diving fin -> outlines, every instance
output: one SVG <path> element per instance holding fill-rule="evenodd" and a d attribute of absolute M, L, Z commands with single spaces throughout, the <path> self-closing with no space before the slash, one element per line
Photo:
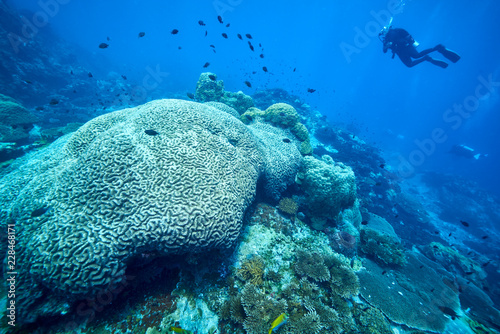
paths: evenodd
<path fill-rule="evenodd" d="M 425 59 L 434 65 L 438 66 L 442 68 L 446 68 L 448 67 L 448 63 L 445 62 L 440 60 L 434 59 L 430 57 L 427 58 L 429 59 Z"/>
<path fill-rule="evenodd" d="M 436 48 L 436 50 L 449 60 L 454 63 L 456 63 L 462 57 L 455 52 L 445 48 L 444 46 L 440 44 Z"/>

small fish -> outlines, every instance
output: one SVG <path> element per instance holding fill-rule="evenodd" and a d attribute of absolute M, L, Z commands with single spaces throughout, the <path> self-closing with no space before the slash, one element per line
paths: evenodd
<path fill-rule="evenodd" d="M 489 236 L 488 235 L 484 235 L 484 237 L 483 235 L 481 239 L 484 239 L 482 240 L 489 238 Z"/>
<path fill-rule="evenodd" d="M 108 41 L 110 41 L 110 37 L 108 35 L 107 40 Z"/>
<path fill-rule="evenodd" d="M 242 35 L 238 33 L 237 36 L 241 41 L 242 39 Z"/>
<path fill-rule="evenodd" d="M 230 23 L 228 23 L 227 25 L 226 23 L 226 28 L 230 27 Z"/>
<path fill-rule="evenodd" d="M 452 233 L 450 232 L 448 236 L 451 237 Z"/>
<path fill-rule="evenodd" d="M 466 227 L 469 227 L 470 226 L 468 222 L 460 220 L 461 224 Z"/>
<path fill-rule="evenodd" d="M 226 39 L 228 38 L 228 35 L 226 33 L 222 33 L 222 37 Z"/>
<path fill-rule="evenodd" d="M 464 273 L 467 275 L 471 275 L 475 273 L 473 271 L 469 271 Z"/>
<path fill-rule="evenodd" d="M 256 74 L 258 72 L 256 71 L 252 71 L 252 74 Z"/>
<path fill-rule="evenodd" d="M 31 215 L 32 218 L 41 216 L 42 215 L 46 212 L 48 211 L 49 207 L 44 207 L 37 209 L 32 212 Z"/>
<path fill-rule="evenodd" d="M 220 23 L 223 24 L 223 20 L 221 16 L 219 15 L 217 18 Z"/>
<path fill-rule="evenodd" d="M 192 332 L 181 328 L 179 327 L 175 327 L 171 326 L 169 330 L 175 332 L 175 333 L 186 334 L 192 334 Z"/>
<path fill-rule="evenodd" d="M 285 143 L 291 143 L 291 140 L 287 138 L 284 138 L 282 141 Z"/>
<path fill-rule="evenodd" d="M 199 20 L 198 23 L 200 26 L 205 26 L 206 24 L 201 20 Z"/>
<path fill-rule="evenodd" d="M 244 82 L 247 87 L 251 88 L 252 86 L 250 82 L 248 81 L 246 81 Z"/>
<path fill-rule="evenodd" d="M 383 163 L 378 166 L 381 168 L 385 168 L 386 164 L 384 163 Z"/>
<path fill-rule="evenodd" d="M 439 247 L 437 245 L 433 245 L 433 248 L 438 249 Z"/>
<path fill-rule="evenodd" d="M 192 100 L 195 98 L 195 95 L 192 93 L 189 92 L 185 95 L 188 95 L 186 96 Z"/>
<path fill-rule="evenodd" d="M 283 313 L 279 316 L 272 322 L 271 327 L 269 330 L 268 334 L 272 334 L 272 332 L 276 332 L 282 325 L 286 324 L 288 317 L 285 313 Z"/>
<path fill-rule="evenodd" d="M 421 269 L 425 266 L 423 265 L 422 265 L 418 268 Z"/>
<path fill-rule="evenodd" d="M 206 37 L 208 33 L 207 29 L 205 32 L 205 35 L 204 36 Z"/>
<path fill-rule="evenodd" d="M 308 93 L 312 93 L 316 91 L 316 89 L 308 88 L 307 91 Z"/>
<path fill-rule="evenodd" d="M 177 29 L 173 29 L 171 32 L 171 34 L 175 35 L 178 34 L 179 30 Z"/>
<path fill-rule="evenodd" d="M 435 291 L 435 288 L 432 288 L 430 291 L 431 293 Z"/>
<path fill-rule="evenodd" d="M 363 225 L 367 225 L 368 223 L 369 222 L 365 220 L 360 223 Z"/>
<path fill-rule="evenodd" d="M 211 63 L 207 62 L 203 65 L 203 68 L 207 68 L 210 64 Z"/>
<path fill-rule="evenodd" d="M 73 75 L 74 75 L 73 71 L 71 69 L 70 74 Z"/>
<path fill-rule="evenodd" d="M 145 36 L 145 32 L 139 32 L 138 37 L 139 38 L 141 38 Z"/>
<path fill-rule="evenodd" d="M 127 80 L 127 77 L 125 75 L 121 75 L 121 77 L 125 80 Z"/>
<path fill-rule="evenodd" d="M 259 43 L 259 47 L 262 47 L 261 43 Z"/>
<path fill-rule="evenodd" d="M 483 268 L 489 265 L 492 260 L 489 260 L 489 261 L 481 265 L 482 269 Z"/>
<path fill-rule="evenodd" d="M 249 47 L 253 52 L 254 50 L 254 48 L 250 41 L 248 41 Z"/>
<path fill-rule="evenodd" d="M 100 43 L 99 46 L 99 48 L 103 49 L 108 48 L 109 44 L 105 43 Z"/>
<path fill-rule="evenodd" d="M 216 81 L 216 79 L 215 75 L 211 74 L 207 76 L 213 81 Z"/>
<path fill-rule="evenodd" d="M 294 73 L 296 70 L 296 68 L 294 68 L 293 71 Z"/>
<path fill-rule="evenodd" d="M 249 34 L 245 34 L 245 35 L 248 39 L 252 39 L 252 36 Z"/>
<path fill-rule="evenodd" d="M 366 308 L 362 309 L 363 312 L 367 312 L 365 311 L 369 310 L 369 307 L 365 307 Z"/>
<path fill-rule="evenodd" d="M 93 76 L 91 72 L 88 72 L 88 77 L 90 78 L 94 77 Z"/>
<path fill-rule="evenodd" d="M 214 45 L 210 45 L 210 47 L 215 48 L 215 46 Z"/>
<path fill-rule="evenodd" d="M 436 235 L 440 233 L 439 231 L 434 231 L 434 235 L 435 233 Z"/>
<path fill-rule="evenodd" d="M 260 58 L 264 58 L 264 54 L 260 54 L 259 56 Z"/>
<path fill-rule="evenodd" d="M 384 275 L 388 272 L 385 270 L 380 274 Z"/>
<path fill-rule="evenodd" d="M 445 314 L 450 316 L 452 320 L 454 320 L 459 317 L 454 310 L 448 307 L 442 306 L 438 306 L 439 309 Z"/>
<path fill-rule="evenodd" d="M 149 129 L 144 131 L 147 135 L 154 136 L 158 135 L 159 133 L 154 130 L 151 130 Z"/>
<path fill-rule="evenodd" d="M 268 72 L 268 70 L 266 66 L 262 67 L 262 68 L 264 72 Z"/>
<path fill-rule="evenodd" d="M 181 50 L 183 48 L 180 46 L 178 46 L 178 50 Z"/>
<path fill-rule="evenodd" d="M 57 105 L 59 102 L 60 101 L 54 98 L 48 103 L 51 105 Z"/>
<path fill-rule="evenodd" d="M 28 84 L 32 84 L 32 81 L 27 79 L 25 80 L 21 80 L 25 83 Z"/>

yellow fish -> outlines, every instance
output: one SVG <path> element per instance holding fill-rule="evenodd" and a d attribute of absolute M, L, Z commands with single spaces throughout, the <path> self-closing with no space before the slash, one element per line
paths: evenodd
<path fill-rule="evenodd" d="M 284 313 L 283 313 L 279 316 L 272 322 L 271 327 L 268 334 L 271 334 L 276 331 L 283 325 L 287 322 L 287 320 L 288 316 Z"/>
<path fill-rule="evenodd" d="M 175 327 L 171 326 L 170 329 L 170 331 L 172 331 L 176 333 L 185 334 L 192 334 L 192 332 L 178 327 Z"/>

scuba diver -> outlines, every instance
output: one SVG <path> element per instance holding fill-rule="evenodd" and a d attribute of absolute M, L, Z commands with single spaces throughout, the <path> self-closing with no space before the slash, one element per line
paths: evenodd
<path fill-rule="evenodd" d="M 460 58 L 458 54 L 446 48 L 441 44 L 439 44 L 433 48 L 426 49 L 420 52 L 415 48 L 419 45 L 406 30 L 399 28 L 394 28 L 385 26 L 379 34 L 379 38 L 383 43 L 383 52 L 387 53 L 388 48 L 392 50 L 392 58 L 394 58 L 396 54 L 407 67 L 412 67 L 426 61 L 445 69 L 449 64 L 444 61 L 432 58 L 428 54 L 435 51 L 440 53 L 449 60 L 455 64 Z"/>

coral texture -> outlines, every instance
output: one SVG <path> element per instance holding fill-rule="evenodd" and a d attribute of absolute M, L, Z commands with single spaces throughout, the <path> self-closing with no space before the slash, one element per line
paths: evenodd
<path fill-rule="evenodd" d="M 197 101 L 204 102 L 211 102 L 209 101 L 221 102 L 222 98 L 224 95 L 224 84 L 222 80 L 217 80 L 216 74 L 209 72 L 205 72 L 200 75 L 197 83 L 195 96 Z M 215 77 L 215 80 L 212 80 L 211 77 Z"/>
<path fill-rule="evenodd" d="M 65 136 L 46 149 L 26 159 L 26 164 L 0 180 L 0 201 L 4 203 L 0 216 L 3 228 L 8 222 L 16 222 L 20 288 L 16 292 L 20 322 L 34 320 L 34 307 L 52 313 L 56 308 L 43 306 L 42 291 L 49 290 L 54 294 L 53 300 L 74 300 L 110 287 L 122 280 L 127 264 L 145 252 L 155 252 L 160 255 L 178 252 L 188 252 L 231 246 L 239 234 L 244 212 L 255 196 L 257 180 L 262 171 L 263 164 L 257 141 L 244 124 L 230 115 L 198 103 L 178 100 L 159 100 L 134 108 L 113 112 L 92 120 L 71 135 Z"/>
<path fill-rule="evenodd" d="M 221 101 L 222 102 L 230 106 L 236 110 L 240 114 L 244 114 L 248 108 L 254 107 L 253 99 L 249 96 L 240 91 L 236 92 L 231 92 L 225 91 Z"/>
<path fill-rule="evenodd" d="M 264 116 L 265 120 L 273 124 L 274 125 L 279 126 L 285 128 L 290 128 L 294 127 L 300 118 L 296 110 L 291 106 L 285 103 L 277 103 L 272 105 L 265 110 Z"/>
<path fill-rule="evenodd" d="M 224 103 L 220 102 L 215 102 L 211 101 L 213 102 L 205 102 L 204 104 L 215 108 L 231 115 L 237 118 L 241 117 L 240 116 L 238 112 L 233 108 Z"/>
<path fill-rule="evenodd" d="M 286 198 L 281 199 L 278 205 L 278 209 L 282 212 L 288 215 L 293 216 L 297 213 L 298 209 L 298 204 L 291 198 L 288 197 Z"/>
<path fill-rule="evenodd" d="M 336 218 L 340 211 L 353 205 L 356 198 L 356 190 L 355 177 L 351 168 L 340 163 L 336 163 L 328 156 L 323 156 L 322 161 L 312 157 L 306 156 L 297 177 L 297 183 L 299 183 L 306 193 L 306 202 L 312 214 L 317 217 L 329 217 Z"/>
<path fill-rule="evenodd" d="M 15 100 L 7 96 L 0 94 L 0 142 L 15 142 L 26 138 L 29 136 L 29 132 L 33 127 L 33 123 L 37 121 L 37 117 L 33 115 L 25 108 Z"/>

